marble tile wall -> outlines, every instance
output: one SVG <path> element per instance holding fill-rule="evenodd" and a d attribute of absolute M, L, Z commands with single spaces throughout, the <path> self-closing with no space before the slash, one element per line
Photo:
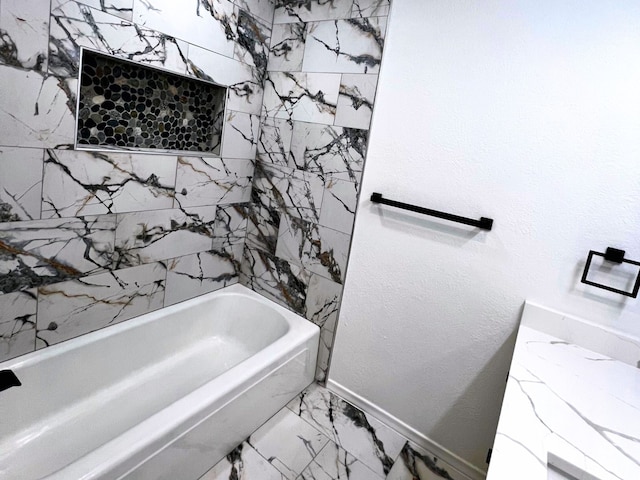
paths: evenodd
<path fill-rule="evenodd" d="M 0 0 L 0 181 L 0 304 L 9 306 L 0 310 L 0 361 L 239 281 L 294 311 L 322 327 L 317 380 L 325 380 L 335 332 L 386 31 L 390 0 L 185 0 L 121 0 L 106 2 L 94 0 Z M 221 156 L 152 155 L 139 152 L 81 151 L 73 148 L 80 47 L 87 48 L 228 86 L 227 109 Z M 37 314 L 55 298 L 63 299 L 58 313 Z M 94 304 L 87 306 L 80 297 L 91 292 Z"/>
<path fill-rule="evenodd" d="M 238 281 L 249 212 L 246 205 L 250 200 L 274 10 L 272 0 L 110 0 L 0 0 L 0 225 L 0 362 L 222 287 Z M 228 86 L 226 122 L 221 156 L 154 155 L 137 152 L 83 151 L 73 148 L 80 48 L 82 47 Z"/>
<path fill-rule="evenodd" d="M 316 380 L 325 381 L 344 282 L 355 212 L 365 158 L 391 0 L 276 0 L 261 114 L 262 125 L 257 141 L 256 166 L 248 215 L 247 236 L 240 278 L 242 283 L 304 316 L 321 327 L 321 342 Z"/>

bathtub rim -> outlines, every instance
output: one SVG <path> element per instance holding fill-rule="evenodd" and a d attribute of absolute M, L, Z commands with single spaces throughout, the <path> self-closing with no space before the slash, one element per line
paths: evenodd
<path fill-rule="evenodd" d="M 100 340 L 154 321 L 164 316 L 177 313 L 188 308 L 205 302 L 209 299 L 221 296 L 245 296 L 253 299 L 275 310 L 283 316 L 287 322 L 288 328 L 281 338 L 276 339 L 275 343 L 288 334 L 292 326 L 291 315 L 312 323 L 294 312 L 285 308 L 273 301 L 236 282 L 232 285 L 165 307 L 143 314 L 133 318 L 74 337 L 46 347 L 41 348 L 20 356 L 0 362 L 0 369 L 15 369 L 24 368 L 71 350 L 75 350 Z M 269 348 L 271 344 L 264 348 Z"/>

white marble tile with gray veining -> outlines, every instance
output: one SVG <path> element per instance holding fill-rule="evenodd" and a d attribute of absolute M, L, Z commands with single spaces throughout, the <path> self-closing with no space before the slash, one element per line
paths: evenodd
<path fill-rule="evenodd" d="M 85 47 L 102 52 L 184 74 L 186 70 L 187 43 L 162 33 L 124 21 L 120 18 L 71 0 L 52 0 L 50 43 L 49 71 L 59 76 L 76 77 L 79 70 L 80 47 Z"/>
<path fill-rule="evenodd" d="M 342 293 L 342 285 L 316 274 L 312 274 L 310 278 L 306 301 L 306 308 L 305 317 L 321 328 L 320 342 L 318 352 L 316 375 L 316 380 L 321 382 L 326 380 L 330 357 L 334 339 Z"/>
<path fill-rule="evenodd" d="M 297 170 L 293 170 L 290 175 L 286 186 L 286 190 L 281 192 L 284 200 L 286 211 L 289 214 L 311 222 L 318 222 L 323 195 L 323 182 L 321 177 L 312 173 L 304 172 Z"/>
<path fill-rule="evenodd" d="M 360 129 L 369 129 L 373 110 L 378 76 L 370 74 L 366 75 L 358 74 L 343 74 L 341 82 L 337 107 L 335 124 L 341 126 Z"/>
<path fill-rule="evenodd" d="M 35 350 L 36 319 L 37 305 L 37 292 L 35 288 L 6 294 L 0 294 L 0 362 L 28 353 Z"/>
<path fill-rule="evenodd" d="M 251 15 L 244 10 L 240 9 L 237 12 L 237 36 L 235 40 L 234 57 L 243 62 L 256 68 L 259 73 L 259 78 L 263 79 L 266 72 L 269 55 L 269 48 L 271 36 L 271 23 Z"/>
<path fill-rule="evenodd" d="M 45 155 L 42 208 L 42 218 L 51 218 L 101 214 L 172 208 L 175 185 L 176 157 L 173 156 L 63 150 L 47 150 Z"/>
<path fill-rule="evenodd" d="M 207 251 L 168 260 L 164 262 L 167 267 L 166 292 L 164 306 L 168 306 L 203 294 L 208 293 L 238 282 L 238 277 L 244 245 L 240 244 L 227 249 Z"/>
<path fill-rule="evenodd" d="M 269 72 L 265 84 L 265 91 L 263 105 L 263 111 L 266 116 L 326 124 L 330 125 L 334 123 L 339 91 L 341 74 L 328 73 L 273 72 Z"/>
<path fill-rule="evenodd" d="M 254 166 L 251 160 L 245 159 L 225 159 L 214 157 L 185 157 L 178 157 L 178 164 L 176 180 L 176 206 L 188 207 L 246 202 L 250 200 L 251 192 L 251 182 L 254 170 Z"/>
<path fill-rule="evenodd" d="M 299 264 L 307 270 L 341 284 L 344 278 L 351 236 L 313 223 L 284 215 L 281 220 L 276 251 L 276 255 L 292 263 Z"/>
<path fill-rule="evenodd" d="M 276 208 L 293 216 L 312 222 L 318 222 L 322 203 L 323 189 L 324 184 L 321 178 L 317 175 L 282 166 L 262 164 L 258 163 L 256 167 L 252 194 L 253 200 L 270 209 Z"/>
<path fill-rule="evenodd" d="M 298 21 L 305 22 L 334 19 L 349 18 L 352 13 L 353 4 L 352 0 L 342 0 L 338 1 L 332 0 L 275 0 L 274 24 L 287 23 Z"/>
<path fill-rule="evenodd" d="M 329 439 L 323 434 L 285 408 L 281 410 L 254 433 L 250 437 L 248 441 L 263 458 L 269 459 L 270 463 L 281 472 L 289 480 L 295 480 L 298 476 L 327 443 Z"/>
<path fill-rule="evenodd" d="M 319 382 L 324 382 L 327 380 L 329 371 L 331 354 L 334 342 L 335 334 L 335 325 L 332 331 L 328 327 L 321 329 L 320 335 L 315 378 Z"/>
<path fill-rule="evenodd" d="M 371 17 L 369 18 L 355 18 L 343 20 L 316 22 L 308 24 L 305 50 L 302 71 L 309 72 L 378 73 L 381 62 L 387 19 L 386 17 Z"/>
<path fill-rule="evenodd" d="M 362 462 L 332 441 L 329 441 L 322 450 L 302 473 L 299 480 L 384 480 L 384 477 L 380 476 L 375 473 Z"/>
<path fill-rule="evenodd" d="M 386 479 L 387 480 L 467 480 L 467 477 L 460 473 L 455 469 L 429 452 L 407 441 L 394 465 Z"/>
<path fill-rule="evenodd" d="M 0 133 L 0 145 L 18 145 L 24 147 L 36 147 L 51 148 L 62 145 L 71 145 L 74 140 L 75 123 L 74 116 L 76 101 L 77 79 L 64 80 L 36 71 L 27 71 L 7 66 L 0 65 Z"/>
<path fill-rule="evenodd" d="M 272 168 L 268 165 L 257 161 L 252 188 L 252 202 L 249 214 L 249 221 L 247 239 L 247 243 L 256 248 L 275 254 L 277 238 L 281 215 L 285 212 L 286 207 L 280 193 L 282 191 L 286 191 L 290 169 L 284 166 L 284 171 Z"/>
<path fill-rule="evenodd" d="M 342 285 L 318 274 L 311 274 L 307 293 L 305 317 L 312 322 L 322 328 L 334 332 L 338 316 L 342 293 Z"/>
<path fill-rule="evenodd" d="M 427 451 L 415 445 L 371 416 L 338 397 L 324 387 L 313 384 L 298 396 L 203 476 L 200 480 L 252 480 L 256 479 L 341 480 L 469 480 L 469 478 Z"/>
<path fill-rule="evenodd" d="M 235 44 L 234 40 L 237 34 L 237 7 L 228 0 L 183 0 L 179 2 L 172 0 L 134 0 L 134 9 L 133 22 L 138 25 L 144 26 L 228 57 L 233 57 Z"/>
<path fill-rule="evenodd" d="M 89 276 L 40 288 L 38 292 L 38 309 L 36 347 L 41 348 L 144 314 L 162 307 L 165 290 L 165 279 L 166 271 L 163 265 L 155 263 L 147 265 Z"/>
<path fill-rule="evenodd" d="M 390 6 L 390 0 L 353 0 L 352 17 L 363 17 L 382 16 L 386 16 L 389 14 Z"/>
<path fill-rule="evenodd" d="M 289 166 L 318 175 L 326 181 L 330 179 L 339 179 L 359 182 L 362 175 L 369 131 L 302 122 L 294 122 L 289 161 Z"/>
<path fill-rule="evenodd" d="M 6 293 L 56 283 L 109 269 L 112 265 L 114 252 L 115 215 L 100 215 L 102 216 L 0 223 L 0 292 Z"/>
<path fill-rule="evenodd" d="M 34 220 L 40 218 L 40 209 L 42 190 L 42 181 L 43 159 L 44 153 L 42 149 L 0 147 L 0 222 Z"/>
<path fill-rule="evenodd" d="M 279 226 L 279 220 L 280 212 L 286 209 L 282 193 L 287 191 L 288 185 L 288 180 L 292 173 L 292 169 L 288 167 L 283 167 L 265 164 L 261 162 L 257 162 L 255 166 L 251 197 L 252 203 L 262 207 L 268 211 L 272 211 L 277 215 Z M 275 219 L 276 215 L 271 216 Z M 263 211 L 259 213 L 267 213 Z"/>
<path fill-rule="evenodd" d="M 366 465 L 377 475 L 384 478 L 390 471 L 393 463 L 406 441 L 403 437 L 381 422 L 350 404 L 329 391 L 313 384 L 288 404 L 288 408 L 326 435 L 333 441 Z"/>
<path fill-rule="evenodd" d="M 289 120 L 270 117 L 263 117 L 262 120 L 259 140 L 257 150 L 257 159 L 267 164 L 288 165 L 288 160 L 293 130 L 293 122 Z"/>
<path fill-rule="evenodd" d="M 303 314 L 305 309 L 306 295 L 309 279 L 309 274 L 300 267 L 260 250 L 251 248 L 245 248 L 243 258 L 240 280 L 242 284 L 299 314 Z"/>
<path fill-rule="evenodd" d="M 176 209 L 126 213 L 117 215 L 116 237 L 115 242 L 116 256 L 115 267 L 120 268 L 148 263 L 205 251 L 211 250 L 213 239 L 213 230 L 215 219 L 215 206 Z"/>
<path fill-rule="evenodd" d="M 228 110 L 226 116 L 222 144 L 222 148 L 221 157 L 241 159 L 254 159 L 256 155 L 260 125 L 260 116 Z"/>
<path fill-rule="evenodd" d="M 325 183 L 325 189 L 319 224 L 347 234 L 351 234 L 355 218 L 355 213 L 357 205 L 358 191 L 358 184 L 353 182 L 338 180 L 332 178 Z"/>
<path fill-rule="evenodd" d="M 225 250 L 240 245 L 244 245 L 247 230 L 249 206 L 246 204 L 229 205 L 219 206 L 216 211 L 216 219 L 214 225 L 214 231 L 213 248 L 219 250 Z M 241 261 L 241 256 L 237 256 L 238 260 Z"/>
<path fill-rule="evenodd" d="M 261 110 L 263 91 L 262 79 L 259 72 L 255 67 L 196 46 L 189 45 L 188 73 L 203 79 L 228 87 L 226 107 L 231 110 L 247 113 L 260 114 Z"/>
<path fill-rule="evenodd" d="M 310 263 L 311 246 L 310 241 L 314 236 L 315 224 L 284 214 L 282 215 L 278 231 L 278 239 L 275 253 L 278 257 L 290 262 L 304 267 L 305 265 Z"/>
<path fill-rule="evenodd" d="M 297 170 L 293 170 L 289 175 L 287 179 L 286 190 L 280 192 L 284 201 L 284 205 L 287 213 L 289 214 L 311 222 L 318 222 L 323 195 L 323 182 L 321 177 L 312 173 L 304 172 Z"/>
<path fill-rule="evenodd" d="M 227 455 L 203 476 L 198 480 L 286 480 L 287 477 L 279 471 L 265 459 L 250 445 L 245 441 Z"/>
<path fill-rule="evenodd" d="M 284 71 L 297 72 L 301 71 L 305 45 L 307 24 L 302 22 L 274 25 L 272 34 L 268 66 L 268 71 Z"/>
<path fill-rule="evenodd" d="M 2 0 L 0 7 L 0 63 L 29 70 L 46 71 L 47 67 L 48 49 L 49 23 L 50 0 Z"/>
<path fill-rule="evenodd" d="M 236 5 L 247 12 L 256 17 L 258 17 L 267 22 L 272 22 L 275 6 L 275 0 L 233 0 Z"/>
<path fill-rule="evenodd" d="M 93 8 L 101 10 L 106 13 L 108 13 L 126 20 L 131 21 L 133 13 L 133 0 L 79 0 L 80 2 Z"/>
<path fill-rule="evenodd" d="M 253 201 L 248 208 L 248 219 L 246 241 L 247 246 L 256 249 L 258 249 L 271 254 L 275 254 L 278 238 L 278 234 L 282 213 L 277 205 L 267 205 Z M 262 199 L 266 200 L 266 196 L 261 196 L 258 200 Z"/>

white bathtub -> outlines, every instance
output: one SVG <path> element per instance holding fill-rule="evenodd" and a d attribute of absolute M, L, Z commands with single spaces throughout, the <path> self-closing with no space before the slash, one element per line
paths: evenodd
<path fill-rule="evenodd" d="M 0 392 L 0 479 L 32 480 L 147 479 L 195 480 L 314 380 L 319 331 L 316 326 L 240 285 L 236 285 L 0 364 L 0 370 L 12 369 L 23 385 Z"/>

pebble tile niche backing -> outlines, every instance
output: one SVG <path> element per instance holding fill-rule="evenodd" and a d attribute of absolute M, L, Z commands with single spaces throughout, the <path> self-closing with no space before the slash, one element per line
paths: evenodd
<path fill-rule="evenodd" d="M 220 153 L 226 88 L 207 82 L 169 73 L 96 53 L 85 49 L 82 58 L 82 68 L 76 144 L 127 149 L 148 149 Z"/>

